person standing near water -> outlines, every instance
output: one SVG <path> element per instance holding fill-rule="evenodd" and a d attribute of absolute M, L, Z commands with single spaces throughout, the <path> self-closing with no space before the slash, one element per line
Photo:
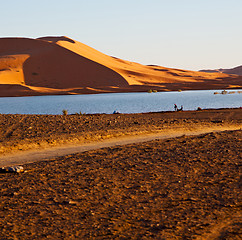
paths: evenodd
<path fill-rule="evenodd" d="M 176 112 L 178 108 L 176 104 L 174 104 L 174 109 Z"/>

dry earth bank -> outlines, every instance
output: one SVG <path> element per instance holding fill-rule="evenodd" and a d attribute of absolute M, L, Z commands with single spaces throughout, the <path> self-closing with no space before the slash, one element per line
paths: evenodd
<path fill-rule="evenodd" d="M 0 154 L 10 153 L 16 151 L 43 148 L 53 146 L 58 146 L 64 144 L 78 144 L 96 141 L 100 141 L 103 139 L 141 134 L 160 132 L 184 131 L 184 133 L 197 129 L 205 129 L 213 126 L 220 127 L 225 127 L 241 126 L 242 122 L 242 109 L 217 109 L 213 110 L 194 111 L 174 112 L 153 113 L 139 114 L 119 114 L 73 115 L 64 116 L 60 115 L 0 115 Z"/>

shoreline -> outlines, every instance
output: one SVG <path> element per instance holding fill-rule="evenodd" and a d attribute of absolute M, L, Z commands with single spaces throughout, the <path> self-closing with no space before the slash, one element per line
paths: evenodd
<path fill-rule="evenodd" d="M 216 91 L 225 91 L 223 90 L 230 91 L 238 91 L 238 93 L 241 93 L 242 86 L 232 87 L 227 86 L 214 88 L 205 87 L 201 88 L 177 87 L 174 89 L 163 89 L 159 87 L 153 86 L 142 86 L 141 89 L 132 88 L 127 90 L 122 89 L 102 90 L 81 90 L 75 91 L 75 89 L 66 89 L 68 90 L 63 89 L 41 93 L 35 92 L 26 93 L 25 91 L 17 93 L 18 94 L 8 94 L 10 95 L 1 92 L 1 88 L 2 86 L 0 84 L 0 98 L 3 97 L 24 97 L 45 96 L 53 96 L 74 95 L 83 95 L 98 94 L 119 93 L 146 93 L 150 91 L 148 90 L 155 90 L 155 91 L 163 93 L 168 92 L 178 92 L 183 91 L 181 92 L 190 91 L 206 91 L 210 90 L 216 92 L 213 94 L 217 94 Z"/>
<path fill-rule="evenodd" d="M 242 107 L 230 107 L 232 108 L 224 107 L 220 108 L 203 108 L 195 110 L 188 110 L 176 111 L 172 110 L 162 111 L 146 112 L 134 113 L 119 113 L 121 112 L 115 113 L 80 113 L 82 114 L 76 113 L 69 113 L 65 116 L 74 116 L 78 115 L 82 116 L 101 115 L 136 115 L 143 114 L 168 113 L 178 113 L 185 112 L 189 113 L 194 112 L 200 112 L 222 110 L 235 110 L 242 109 Z M 21 115 L 25 116 L 26 115 L 47 116 L 63 116 L 63 113 L 57 114 L 31 114 L 13 113 L 0 113 L 0 117 L 2 115 Z"/>

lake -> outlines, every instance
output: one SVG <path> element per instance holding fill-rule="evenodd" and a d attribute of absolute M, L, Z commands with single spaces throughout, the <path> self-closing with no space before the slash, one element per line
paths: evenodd
<path fill-rule="evenodd" d="M 62 110 L 67 109 L 69 114 L 79 113 L 80 112 L 88 114 L 95 113 L 102 113 L 111 114 L 115 110 L 121 113 L 139 113 L 165 111 L 173 111 L 174 104 L 178 104 L 178 109 L 182 104 L 184 110 L 195 110 L 199 107 L 203 109 L 208 108 L 237 108 L 242 106 L 242 93 L 238 93 L 241 89 L 237 90 L 229 90 L 228 93 L 233 91 L 235 94 L 214 94 L 214 92 L 220 92 L 223 90 L 208 90 L 173 92 L 145 93 L 147 92 L 139 93 L 117 93 L 99 94 L 77 95 L 40 96 L 26 97 L 8 97 L 0 98 L 0 113 L 5 114 L 62 114 Z"/>

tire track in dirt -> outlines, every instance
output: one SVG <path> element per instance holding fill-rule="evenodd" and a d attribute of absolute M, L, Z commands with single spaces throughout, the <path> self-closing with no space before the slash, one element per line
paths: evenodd
<path fill-rule="evenodd" d="M 117 138 L 105 140 L 98 142 L 94 142 L 86 144 L 78 145 L 66 145 L 44 149 L 38 150 L 34 150 L 22 152 L 18 152 L 16 153 L 3 156 L 0 156 L 0 167 L 13 166 L 13 165 L 24 164 L 42 161 L 53 159 L 62 156 L 103 148 L 137 143 L 141 143 L 159 139 L 163 139 L 174 138 L 186 135 L 186 136 L 199 135 L 214 132 L 218 132 L 230 130 L 238 130 L 242 128 L 242 125 L 236 125 L 238 126 L 224 127 L 214 127 L 203 129 L 194 129 L 189 131 L 183 130 L 179 130 L 167 131 L 153 134 L 124 137 Z"/>

